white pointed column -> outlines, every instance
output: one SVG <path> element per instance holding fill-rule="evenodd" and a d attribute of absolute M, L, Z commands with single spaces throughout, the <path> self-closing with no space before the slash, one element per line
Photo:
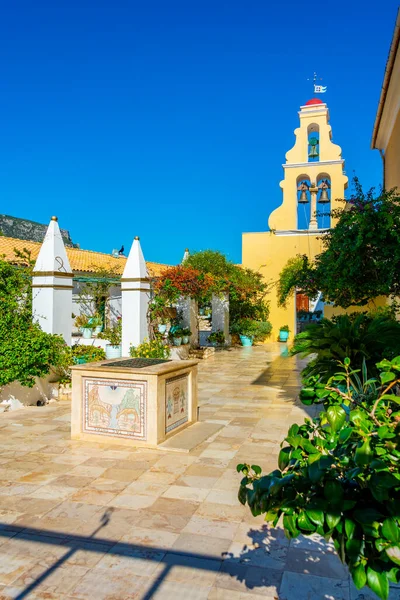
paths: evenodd
<path fill-rule="evenodd" d="M 45 332 L 56 334 L 61 334 L 68 345 L 71 345 L 72 329 L 72 303 L 73 275 L 59 227 L 57 217 L 52 217 L 34 267 L 32 281 L 32 303 L 33 321 L 37 321 Z"/>
<path fill-rule="evenodd" d="M 150 294 L 150 282 L 145 261 L 140 244 L 139 237 L 135 237 L 129 254 L 121 280 L 122 310 L 122 356 L 129 357 L 129 349 L 131 345 L 136 346 L 143 342 L 144 338 L 149 337 L 147 316 Z"/>
<path fill-rule="evenodd" d="M 212 294 L 212 331 L 215 332 L 220 330 L 224 333 L 225 339 L 226 344 L 230 344 L 229 323 L 229 295 L 226 293 L 219 294 Z"/>
<path fill-rule="evenodd" d="M 186 248 L 182 259 L 181 264 L 184 264 L 187 259 L 189 258 L 190 254 L 189 250 L 190 249 Z"/>

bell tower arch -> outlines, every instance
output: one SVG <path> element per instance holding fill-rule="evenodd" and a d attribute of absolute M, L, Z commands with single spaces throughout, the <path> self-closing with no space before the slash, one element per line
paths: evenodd
<path fill-rule="evenodd" d="M 344 192 L 347 187 L 348 179 L 344 173 L 344 164 L 341 148 L 332 142 L 332 130 L 329 124 L 329 112 L 326 104 L 317 98 L 313 98 L 301 107 L 299 113 L 300 125 L 295 131 L 295 144 L 286 154 L 286 161 L 283 165 L 284 171 L 284 178 L 280 183 L 283 195 L 283 200 L 281 205 L 271 213 L 268 223 L 271 230 L 279 232 L 290 231 L 320 231 L 335 225 L 327 216 L 320 218 L 316 217 L 318 212 L 328 212 L 342 205 L 336 199 L 344 199 Z"/>

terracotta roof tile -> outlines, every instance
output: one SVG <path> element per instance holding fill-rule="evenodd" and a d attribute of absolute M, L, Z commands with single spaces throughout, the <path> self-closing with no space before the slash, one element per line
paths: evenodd
<path fill-rule="evenodd" d="M 67 253 L 73 272 L 92 273 L 100 269 L 107 269 L 118 274 L 122 274 L 126 261 L 126 257 L 114 257 L 110 255 L 98 252 L 67 247 L 66 248 Z M 19 259 L 15 255 L 15 250 L 23 251 L 25 249 L 31 252 L 31 259 L 36 260 L 41 244 L 36 242 L 1 236 L 0 237 L 0 257 L 8 261 L 18 263 Z M 150 276 L 156 276 L 161 275 L 164 270 L 170 266 L 164 264 L 152 262 L 146 262 Z"/>

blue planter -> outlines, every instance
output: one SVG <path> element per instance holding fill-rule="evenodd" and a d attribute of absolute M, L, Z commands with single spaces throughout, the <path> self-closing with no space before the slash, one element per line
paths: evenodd
<path fill-rule="evenodd" d="M 280 330 L 279 335 L 279 341 L 284 342 L 288 341 L 289 333 L 288 331 L 284 331 Z"/>
<path fill-rule="evenodd" d="M 163 334 L 165 333 L 167 329 L 167 325 L 165 324 L 160 324 L 159 323 L 158 328 L 159 333 Z"/>
<path fill-rule="evenodd" d="M 180 346 L 182 343 L 182 338 L 180 337 L 173 337 L 173 342 L 174 346 Z"/>
<path fill-rule="evenodd" d="M 82 328 L 82 330 L 83 338 L 88 339 L 90 339 L 92 336 L 92 328 Z"/>
<path fill-rule="evenodd" d="M 249 347 L 253 345 L 253 338 L 247 336 L 241 335 L 239 336 L 243 347 Z"/>

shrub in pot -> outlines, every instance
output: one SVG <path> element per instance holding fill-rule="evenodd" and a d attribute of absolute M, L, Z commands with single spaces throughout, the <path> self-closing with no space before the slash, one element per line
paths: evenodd
<path fill-rule="evenodd" d="M 117 358 L 121 357 L 122 351 L 121 345 L 122 337 L 122 321 L 119 317 L 117 321 L 112 327 L 107 328 L 98 335 L 99 338 L 104 339 L 109 341 L 109 344 L 106 344 L 105 352 L 107 358 Z"/>
<path fill-rule="evenodd" d="M 222 330 L 218 330 L 216 331 L 211 333 L 208 337 L 208 341 L 214 346 L 221 346 L 225 344 L 225 336 Z"/>
<path fill-rule="evenodd" d="M 81 331 L 82 335 L 85 339 L 89 339 L 92 337 L 92 333 L 95 326 L 92 323 L 92 318 L 85 315 L 80 315 L 76 317 L 75 322 L 75 326 Z"/>
<path fill-rule="evenodd" d="M 182 336 L 183 338 L 182 332 L 182 328 L 178 326 L 172 326 L 169 333 L 169 338 L 172 342 L 174 346 L 180 346 L 182 343 Z"/>
<path fill-rule="evenodd" d="M 254 517 L 265 513 L 265 519 L 276 526 L 282 516 L 285 533 L 288 539 L 315 533 L 332 540 L 340 558 L 348 567 L 357 589 L 367 585 L 383 600 L 389 599 L 389 582 L 400 583 L 400 405 L 400 398 L 397 394 L 400 382 L 400 355 L 392 360 L 384 360 L 377 364 L 378 379 L 368 378 L 365 360 L 361 370 L 352 370 L 348 356 L 340 365 L 342 370 L 323 384 L 317 376 L 311 377 L 299 395 L 305 405 L 320 404 L 324 409 L 315 420 L 306 419 L 302 425 L 292 424 L 281 447 L 278 459 L 278 468 L 265 476 L 258 465 L 239 464 L 236 469 L 244 475 L 239 490 L 239 499 L 242 504 L 248 504 Z"/>
<path fill-rule="evenodd" d="M 289 336 L 290 330 L 288 325 L 283 325 L 285 326 L 280 327 L 279 334 L 279 341 L 284 342 L 286 342 L 287 341 Z"/>
<path fill-rule="evenodd" d="M 97 312 L 94 316 L 89 319 L 89 322 L 91 326 L 92 326 L 94 330 L 94 334 L 97 335 L 102 331 L 103 327 L 103 321 L 101 317 Z"/>
<path fill-rule="evenodd" d="M 191 335 L 192 335 L 190 328 L 183 328 L 182 331 L 182 344 L 186 345 L 187 344 L 189 343 Z"/>

